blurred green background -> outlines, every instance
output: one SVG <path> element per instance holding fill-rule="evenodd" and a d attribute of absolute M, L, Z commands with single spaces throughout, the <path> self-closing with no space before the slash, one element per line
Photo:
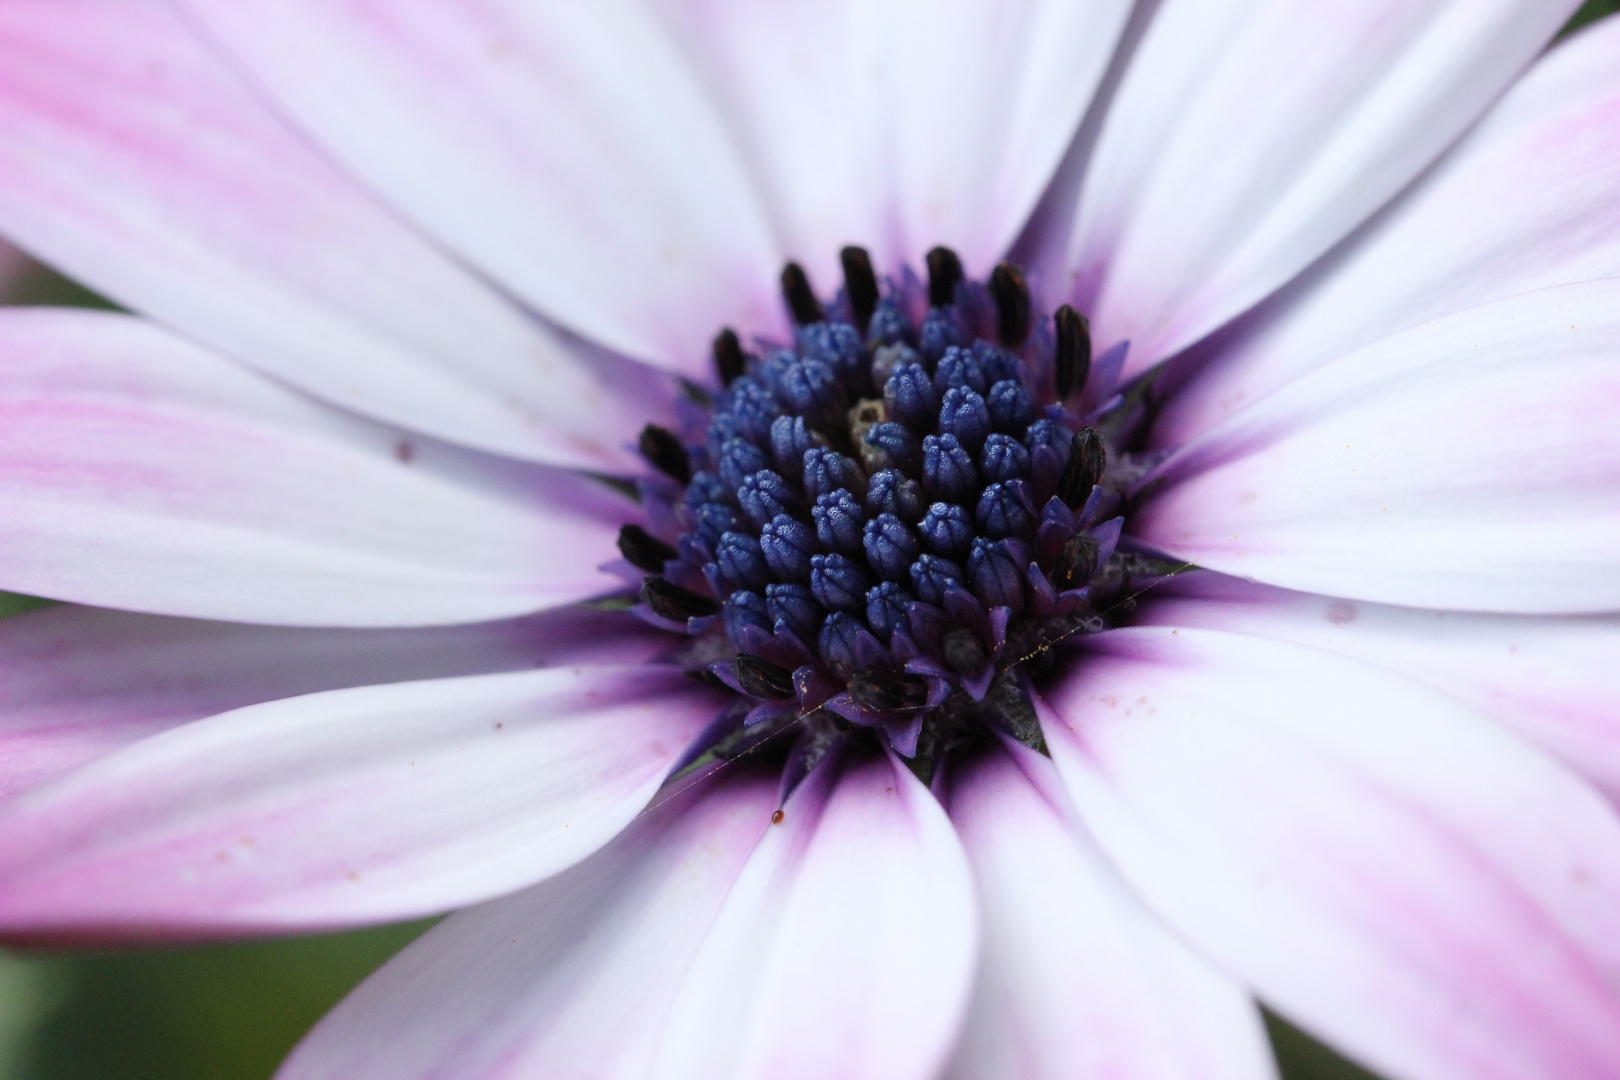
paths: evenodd
<path fill-rule="evenodd" d="M 265 1080 L 305 1030 L 352 987 L 431 924 L 418 922 L 352 933 L 273 941 L 78 953 L 0 951 L 0 1080 Z M 1272 1016 L 1267 1019 L 1285 1080 L 1377 1080 Z M 36 264 L 0 264 L 0 287 L 9 303 L 112 306 L 92 293 Z M 1620 0 L 1589 0 L 1565 31 L 1620 10 Z M 43 602 L 0 593 L 0 618 L 21 613 Z"/>

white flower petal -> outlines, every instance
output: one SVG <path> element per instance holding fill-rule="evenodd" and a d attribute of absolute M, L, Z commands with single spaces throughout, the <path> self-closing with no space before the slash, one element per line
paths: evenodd
<path fill-rule="evenodd" d="M 782 331 L 785 318 L 775 284 L 780 261 L 746 170 L 705 91 L 652 16 L 633 0 L 534 3 L 500 0 L 479 4 L 330 3 L 325 0 L 186 0 L 189 8 L 292 118 L 336 158 L 416 221 L 503 285 L 563 325 L 609 348 L 695 377 L 711 374 L 708 342 L 724 322 L 741 331 Z"/>
<path fill-rule="evenodd" d="M 652 1077 L 709 1080 L 722 1077 L 756 1080 L 923 1080 L 936 1074 L 950 1048 L 971 987 L 977 935 L 971 874 L 943 809 L 905 766 L 892 758 L 815 771 L 786 804 L 784 821 L 769 830 L 739 876 L 675 1000 Z"/>
<path fill-rule="evenodd" d="M 60 309 L 8 309 L 0 313 L 0 476 L 0 586 L 24 593 L 128 609 L 242 621 L 310 625 L 418 625 L 474 621 L 530 611 L 606 592 L 616 583 L 596 568 L 613 555 L 614 520 L 634 515 L 634 507 L 585 479 L 443 448 L 341 415 L 131 316 Z"/>
<path fill-rule="evenodd" d="M 953 780 L 949 811 L 976 875 L 983 926 L 982 956 L 973 1004 L 948 1075 L 951 1080 L 1068 1080 L 1073 1077 L 1130 1077 L 1134 1080 L 1266 1080 L 1277 1075 L 1258 1010 L 1245 991 L 1189 952 L 1128 894 L 1089 839 L 1078 831 L 1050 760 L 1017 746 L 1007 752 L 989 751 Z"/>
<path fill-rule="evenodd" d="M 1173 445 L 1187 440 L 1265 393 L 1328 359 L 1415 324 L 1491 300 L 1558 284 L 1620 275 L 1620 94 L 1620 19 L 1604 19 L 1543 56 L 1444 160 L 1328 262 L 1291 286 L 1277 311 L 1207 367 L 1169 402 L 1154 429 L 1161 443 Z"/>
<path fill-rule="evenodd" d="M 668 389 L 625 375 L 635 367 L 567 343 L 413 233 L 273 116 L 159 1 L 21 0 L 0 9 L 0 49 L 8 58 L 0 75 L 0 228 L 39 256 L 108 295 L 232 356 L 336 403 L 449 440 L 532 459 L 597 468 L 623 466 L 633 458 L 624 446 Z"/>
<path fill-rule="evenodd" d="M 1274 588 L 1210 573 L 1185 573 L 1142 597 L 1136 618 L 1147 624 L 1213 628 L 1287 640 L 1350 656 L 1425 683 L 1531 739 L 1616 798 L 1620 798 L 1620 670 L 1613 661 L 1620 653 L 1620 615 L 1543 617 L 1442 611 L 1366 603 Z"/>
<path fill-rule="evenodd" d="M 1578 779 L 1495 725 L 1430 690 L 1352 661 L 1282 642 L 1208 630 L 1142 627 L 1099 635 L 1042 712 L 1048 744 L 1082 818 L 1108 856 L 1147 904 L 1282 1013 L 1376 1070 L 1414 1080 L 1523 1079 L 1620 1074 L 1620 822 L 1609 805 Z"/>
<path fill-rule="evenodd" d="M 896 270 L 903 260 L 920 269 L 924 253 L 938 243 L 954 246 L 974 274 L 986 273 L 1014 239 L 1066 149 L 1113 51 L 1131 5 L 1121 0 L 894 0 L 798 0 L 764 4 L 741 0 L 654 0 L 716 91 L 764 187 L 784 246 L 828 293 L 840 279 L 838 246 L 853 242 L 867 246 L 881 269 Z"/>
<path fill-rule="evenodd" d="M 1348 5 L 1296 0 L 1167 0 L 1159 7 L 1110 108 L 1081 193 L 1069 262 L 1080 307 L 1089 312 L 1100 344 L 1132 340 L 1127 372 L 1141 371 L 1208 333 L 1281 286 L 1350 232 L 1439 155 L 1536 54 L 1578 4 L 1576 0 L 1366 0 Z"/>
<path fill-rule="evenodd" d="M 328 689 L 548 666 L 573 661 L 620 663 L 648 660 L 671 641 L 628 615 L 565 608 L 518 619 L 437 628 L 360 630 L 271 627 L 171 618 L 61 604 L 0 622 L 0 798 L 37 784 L 156 732 L 241 706 Z"/>
<path fill-rule="evenodd" d="M 1620 610 L 1620 429 L 1614 423 L 1620 391 L 1620 278 L 1527 293 L 1419 326 L 1322 365 L 1215 427 L 1170 459 L 1162 471 L 1166 486 L 1132 519 L 1131 528 L 1150 543 L 1201 566 L 1274 584 L 1348 598 L 1449 609 L 1534 613 L 1574 613 Z"/>
<path fill-rule="evenodd" d="M 608 846 L 578 866 L 529 890 L 450 916 L 373 975 L 317 1025 L 284 1064 L 277 1080 L 508 1080 L 535 1075 L 557 1080 L 649 1080 L 648 1068 L 681 982 L 743 866 L 767 827 L 777 794 L 774 779 L 730 769 L 717 782 L 705 782 L 653 807 Z"/>
<path fill-rule="evenodd" d="M 336 690 L 252 706 L 194 722 L 137 743 L 8 802 L 0 815 L 0 925 L 9 935 L 181 935 L 342 926 L 430 914 L 521 888 L 576 863 L 616 835 L 650 799 L 685 746 L 724 706 L 724 699 L 669 667 L 580 666 Z"/>

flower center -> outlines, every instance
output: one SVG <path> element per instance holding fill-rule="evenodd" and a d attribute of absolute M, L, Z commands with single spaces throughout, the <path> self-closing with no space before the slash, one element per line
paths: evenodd
<path fill-rule="evenodd" d="M 716 753 L 734 752 L 792 726 L 821 752 L 845 738 L 882 739 L 926 776 L 946 754 L 994 730 L 1040 744 L 1028 691 L 1050 644 L 1073 633 L 1100 630 L 1130 586 L 1131 557 L 1115 554 L 1129 482 L 1141 471 L 1120 445 L 1123 398 L 1113 392 L 1123 348 L 1092 362 L 1088 322 L 1070 307 L 1036 320 L 1020 269 L 1004 262 L 982 283 L 966 279 L 959 258 L 946 247 L 929 252 L 927 287 L 908 272 L 881 288 L 864 249 L 844 248 L 845 289 L 824 306 L 797 263 L 782 272 L 783 295 L 797 325 L 793 347 L 747 352 L 729 329 L 715 339 L 714 356 L 722 388 L 684 437 L 654 425 L 644 430 L 639 446 L 659 475 L 641 485 L 653 527 L 625 526 L 618 544 L 627 561 L 649 573 L 640 592 L 643 617 L 695 637 L 688 659 L 742 697 L 739 723 Z"/>

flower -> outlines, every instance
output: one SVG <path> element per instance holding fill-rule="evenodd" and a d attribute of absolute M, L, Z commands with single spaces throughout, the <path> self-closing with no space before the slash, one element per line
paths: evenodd
<path fill-rule="evenodd" d="M 72 602 L 0 625 L 0 928 L 13 939 L 172 938 L 355 925 L 461 908 L 341 1004 L 289 1059 L 284 1076 L 1271 1076 L 1257 1000 L 1397 1078 L 1620 1075 L 1620 779 L 1615 648 L 1620 286 L 1620 20 L 1537 55 L 1574 5 L 1543 0 L 953 4 L 658 2 L 596 4 L 14 0 L 0 14 L 0 231 L 142 315 L 14 309 L 2 313 L 0 586 Z"/>

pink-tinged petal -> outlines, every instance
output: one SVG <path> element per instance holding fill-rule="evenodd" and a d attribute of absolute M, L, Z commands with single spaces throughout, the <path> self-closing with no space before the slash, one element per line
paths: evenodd
<path fill-rule="evenodd" d="M 353 626 L 466 622 L 527 612 L 609 591 L 616 582 L 596 568 L 612 553 L 614 529 L 634 508 L 590 480 L 459 451 L 341 415 L 132 316 L 61 309 L 5 309 L 0 318 L 0 587 L 35 595 L 142 611 L 263 623 Z"/>
<path fill-rule="evenodd" d="M 269 627 L 162 617 L 63 605 L 0 621 L 0 799 L 37 784 L 161 730 L 242 706 L 329 689 L 532 668 L 572 662 L 623 663 L 649 660 L 668 647 L 669 639 L 627 615 L 567 608 L 518 619 L 439 628 L 360 630 Z"/>
<path fill-rule="evenodd" d="M 1568 40 L 1544 55 L 1442 162 L 1324 266 L 1290 287 L 1276 314 L 1249 332 L 1172 400 L 1157 424 L 1158 438 L 1168 446 L 1185 441 L 1284 382 L 1335 356 L 1427 320 L 1512 294 L 1620 273 L 1620 111 L 1620 21 L 1608 18 Z"/>
<path fill-rule="evenodd" d="M 1068 1080 L 1073 1077 L 1130 1077 L 1134 1080 L 1266 1080 L 1277 1075 L 1258 1011 L 1243 989 L 1190 953 L 1127 893 L 1088 837 L 1078 830 L 1051 761 L 1021 747 L 988 753 L 953 781 L 949 810 L 975 872 L 983 926 L 982 955 L 973 1004 L 948 1075 L 951 1080 Z"/>
<path fill-rule="evenodd" d="M 1620 820 L 1598 793 L 1512 735 L 1438 693 L 1351 660 L 1273 640 L 1188 628 L 1142 628 L 1099 634 L 1040 711 L 1050 750 L 1076 807 L 1101 848 L 1147 905 L 1280 1012 L 1381 1073 L 1417 1080 L 1533 1080 L 1620 1075 Z"/>
<path fill-rule="evenodd" d="M 774 780 L 742 770 L 725 770 L 720 776 L 653 807 L 611 844 L 578 866 L 530 890 L 452 915 L 387 964 L 323 1019 L 287 1060 L 277 1080 L 512 1080 L 539 1075 L 556 1080 L 647 1080 L 650 1065 L 678 989 L 730 889 L 768 824 L 777 793 Z M 729 1017 L 712 1021 L 731 1033 L 741 1033 Z"/>
<path fill-rule="evenodd" d="M 966 1004 L 973 974 L 977 934 L 971 874 L 944 810 L 906 767 L 894 759 L 881 758 L 815 772 L 786 804 L 784 821 L 769 830 L 735 883 L 672 1006 L 653 1076 L 675 1078 L 735 1077 L 762 1080 L 878 1080 L 921 1080 L 935 1075 L 945 1060 Z"/>
<path fill-rule="evenodd" d="M 984 274 L 1011 244 L 1068 145 L 1107 63 L 1131 5 L 1120 0 L 956 0 L 944 5 L 915 0 L 876 4 L 859 0 L 762 4 L 741 0 L 656 0 L 674 31 L 716 90 L 764 187 L 782 244 L 829 291 L 841 279 L 837 250 L 844 243 L 864 243 L 883 269 L 895 270 L 903 260 L 920 269 L 925 251 L 940 243 L 955 246 L 973 273 Z"/>
<path fill-rule="evenodd" d="M 724 699 L 670 668 L 650 666 L 574 666 L 337 690 L 256 705 L 173 728 L 17 797 L 0 810 L 0 926 L 9 936 L 182 935 L 339 926 L 417 916 L 496 896 L 538 881 L 581 860 L 617 834 L 650 799 L 689 740 L 724 706 Z"/>
<path fill-rule="evenodd" d="M 1201 566 L 1273 584 L 1348 598 L 1449 609 L 1531 613 L 1597 612 L 1620 609 L 1620 434 L 1613 421 L 1620 404 L 1620 278 L 1527 293 L 1425 324 L 1318 367 L 1212 429 L 1167 461 L 1159 477 L 1164 486 L 1132 521 L 1132 528 L 1148 542 Z"/>
<path fill-rule="evenodd" d="M 336 403 L 452 441 L 531 459 L 598 468 L 630 461 L 624 446 L 662 395 L 657 384 L 548 330 L 404 226 L 262 105 L 163 3 L 152 0 L 18 0 L 0 9 L 0 49 L 8 59 L 0 76 L 0 228 L 36 254 L 126 305 L 144 311 L 233 357 Z"/>
<path fill-rule="evenodd" d="M 1521 733 L 1620 800 L 1620 673 L 1613 659 L 1620 655 L 1620 616 L 1535 617 L 1440 611 L 1367 603 L 1278 589 L 1210 573 L 1188 573 L 1142 597 L 1136 618 L 1148 624 L 1214 628 L 1291 641 L 1353 657 L 1422 682 Z"/>
<path fill-rule="evenodd" d="M 1110 108 L 1081 193 L 1069 259 L 1075 294 L 1102 344 L 1131 339 L 1128 373 L 1141 371 L 1213 330 L 1275 290 L 1332 247 L 1430 164 L 1516 76 L 1577 6 L 1577 0 L 1377 0 L 1331 5 L 1310 0 L 1168 0 L 1159 7 Z"/>
<path fill-rule="evenodd" d="M 342 163 L 422 226 L 516 294 L 567 327 L 607 347 L 693 376 L 710 374 L 708 342 L 723 322 L 745 331 L 782 331 L 785 320 L 774 282 L 781 262 L 747 170 L 704 89 L 650 13 L 629 0 L 577 5 L 494 0 L 481 4 L 399 4 L 389 0 L 227 0 L 188 0 L 187 7 L 286 113 Z"/>

